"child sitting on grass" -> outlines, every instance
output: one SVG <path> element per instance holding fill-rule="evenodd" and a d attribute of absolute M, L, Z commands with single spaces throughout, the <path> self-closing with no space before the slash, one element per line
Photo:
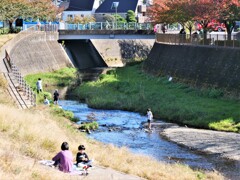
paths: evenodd
<path fill-rule="evenodd" d="M 85 152 L 85 148 L 84 145 L 80 145 L 78 148 L 79 152 L 77 153 L 76 158 L 77 164 L 76 164 L 78 167 L 81 166 L 84 168 L 85 167 L 86 169 L 90 167 L 92 167 L 92 161 L 88 159 L 90 158 L 88 156 Z"/>

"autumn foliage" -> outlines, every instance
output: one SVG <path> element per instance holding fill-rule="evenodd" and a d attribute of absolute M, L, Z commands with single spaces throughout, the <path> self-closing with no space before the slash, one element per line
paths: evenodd
<path fill-rule="evenodd" d="M 212 20 L 216 20 L 220 21 L 224 23 L 229 33 L 231 32 L 235 25 L 235 21 L 240 20 L 240 0 L 173 0 L 154 0 L 154 4 L 149 9 L 149 16 L 151 21 L 155 23 L 170 23 L 177 22 L 183 25 L 187 22 L 192 21 L 197 22 L 201 24 L 204 30 L 207 30 L 208 25 Z"/>
<path fill-rule="evenodd" d="M 50 20 L 55 19 L 58 12 L 58 8 L 54 5 L 53 4 L 51 0 L 1 0 L 0 3 L 0 20 L 8 21 L 10 25 L 10 29 L 12 27 L 12 23 L 18 18 L 30 18 L 44 20 Z"/>

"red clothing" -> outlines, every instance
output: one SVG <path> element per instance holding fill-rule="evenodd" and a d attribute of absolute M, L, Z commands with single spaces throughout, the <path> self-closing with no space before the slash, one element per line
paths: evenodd
<path fill-rule="evenodd" d="M 73 162 L 73 158 L 72 153 L 68 150 L 64 150 L 66 151 L 60 151 L 55 157 L 54 156 L 52 160 L 55 161 L 59 161 L 59 170 L 67 173 L 72 171 Z"/>

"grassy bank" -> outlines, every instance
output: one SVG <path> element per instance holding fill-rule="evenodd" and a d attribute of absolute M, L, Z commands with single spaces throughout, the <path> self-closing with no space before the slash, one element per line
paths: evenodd
<path fill-rule="evenodd" d="M 110 167 L 123 172 L 136 175 L 148 179 L 174 179 L 178 176 L 178 179 L 223 179 L 223 177 L 215 172 L 205 172 L 194 171 L 188 167 L 178 164 L 166 164 L 155 161 L 148 157 L 132 154 L 125 148 L 117 148 L 111 145 L 105 145 L 89 139 L 73 127 L 69 121 L 63 117 L 56 116 L 55 113 L 52 113 L 52 109 L 45 106 L 38 105 L 35 109 L 25 110 L 21 110 L 7 104 L 0 103 L 0 172 L 0 177 L 3 179 L 76 179 L 79 177 L 74 177 L 64 173 L 48 168 L 42 166 L 37 163 L 38 160 L 46 159 L 50 159 L 60 150 L 60 146 L 63 141 L 69 142 L 70 148 L 74 155 L 77 153 L 77 148 L 80 144 L 84 144 L 90 157 L 95 159 L 95 164 L 99 164 L 108 167 Z M 3 99 L 7 97 L 5 90 L 5 84 L 0 82 L 0 89 L 3 93 L 0 94 L 0 99 Z"/>
<path fill-rule="evenodd" d="M 77 75 L 76 71 L 77 72 L 75 68 L 65 68 L 52 72 L 39 73 L 25 76 L 24 78 L 33 90 L 34 90 L 37 95 L 37 101 L 38 103 L 42 103 L 44 99 L 44 95 L 46 95 L 48 99 L 52 100 L 52 96 L 51 92 L 46 91 L 45 89 L 48 89 L 52 87 L 52 91 L 57 87 L 61 87 L 70 86 L 75 82 Z M 36 83 L 39 77 L 40 79 L 41 77 L 43 89 L 43 93 L 41 93 L 37 94 L 36 91 Z"/>
<path fill-rule="evenodd" d="M 93 82 L 88 82 L 83 84 L 74 91 L 81 99 L 85 99 L 88 105 L 95 108 L 112 109 L 120 109 L 140 112 L 145 114 L 148 107 L 151 108 L 155 118 L 159 119 L 163 119 L 185 125 L 187 125 L 199 128 L 203 128 L 235 132 L 240 132 L 240 104 L 239 100 L 229 99 L 223 98 L 223 94 L 220 90 L 214 89 L 201 90 L 190 87 L 186 85 L 174 82 L 174 80 L 170 82 L 164 77 L 155 77 L 148 75 L 141 71 L 141 64 L 131 66 L 124 68 L 120 68 L 105 75 L 102 75 L 99 81 Z"/>

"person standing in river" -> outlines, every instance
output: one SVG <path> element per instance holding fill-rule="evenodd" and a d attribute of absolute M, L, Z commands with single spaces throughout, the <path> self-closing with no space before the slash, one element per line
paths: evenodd
<path fill-rule="evenodd" d="M 153 115 L 150 108 L 148 108 L 147 111 L 147 115 L 148 121 L 147 119 L 148 125 L 148 129 L 151 130 L 151 124 L 153 119 Z"/>

